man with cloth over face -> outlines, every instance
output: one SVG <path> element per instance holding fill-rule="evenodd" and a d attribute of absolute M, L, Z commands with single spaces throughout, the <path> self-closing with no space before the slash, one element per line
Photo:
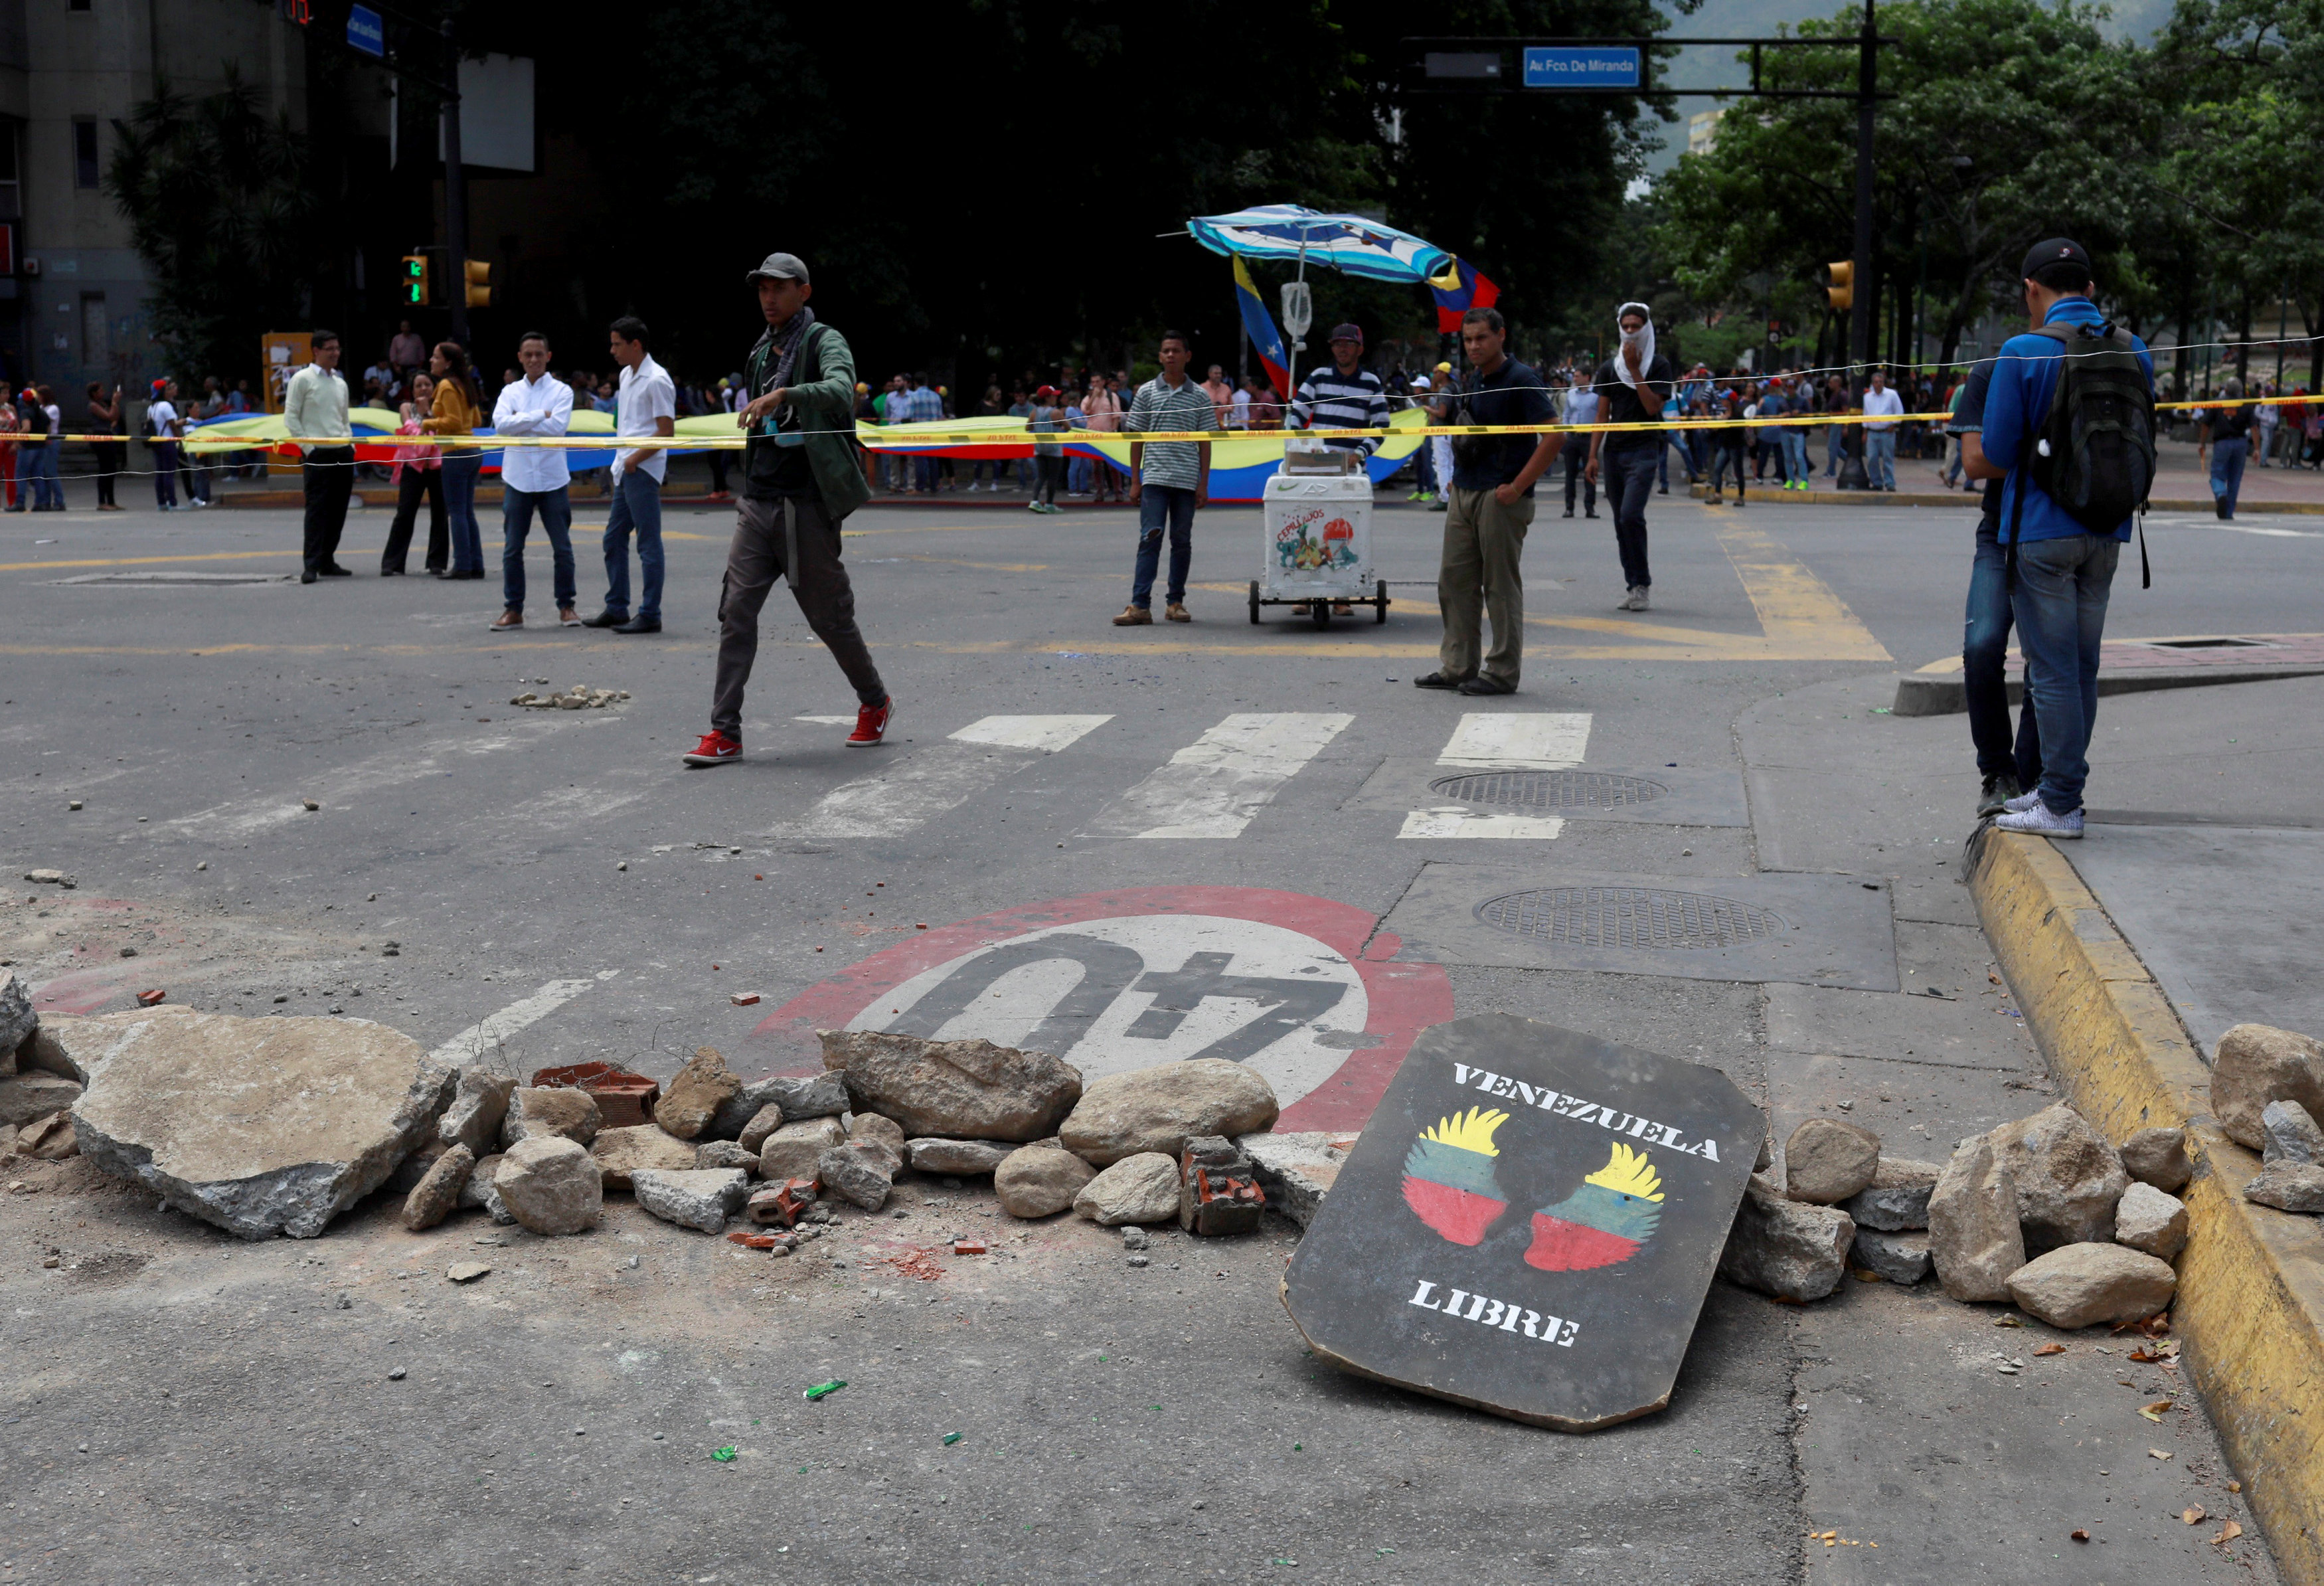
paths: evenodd
<path fill-rule="evenodd" d="M 1439 670 L 1415 679 L 1416 686 L 1482 696 L 1512 694 L 1517 687 L 1522 651 L 1524 608 L 1520 564 L 1524 539 L 1535 513 L 1534 485 L 1559 450 L 1558 434 L 1452 437 L 1452 467 L 1439 583 L 1443 631 Z M 1553 423 L 1553 405 L 1537 373 L 1505 355 L 1506 324 L 1497 309 L 1472 308 L 1464 314 L 1461 336 L 1471 372 L 1457 393 L 1452 423 L 1490 426 Z M 1493 647 L 1480 666 L 1480 616 L 1489 614 Z"/>
<path fill-rule="evenodd" d="M 1600 364 L 1592 384 L 1604 401 L 1600 420 L 1612 425 L 1653 425 L 1656 428 L 1594 432 L 1587 476 L 1596 481 L 1602 472 L 1614 518 L 1618 553 L 1628 591 L 1618 610 L 1641 612 L 1648 609 L 1651 576 L 1648 560 L 1646 509 L 1665 444 L 1659 420 L 1674 387 L 1674 372 L 1666 358 L 1656 353 L 1650 311 L 1645 303 L 1622 303 L 1617 313 L 1621 343 L 1615 356 Z"/>
<path fill-rule="evenodd" d="M 807 265 L 789 253 L 774 253 L 747 274 L 767 327 L 749 355 L 738 424 L 747 433 L 742 492 L 720 601 L 721 634 L 711 730 L 684 759 L 691 766 L 713 766 L 741 759 L 741 708 L 757 649 L 759 614 L 777 578 L 786 578 L 810 627 L 829 648 L 859 696 L 859 715 L 848 747 L 869 747 L 881 742 L 894 708 L 855 622 L 852 585 L 841 559 L 840 522 L 871 494 L 853 436 L 856 370 L 846 341 L 807 306 L 812 290 Z"/>

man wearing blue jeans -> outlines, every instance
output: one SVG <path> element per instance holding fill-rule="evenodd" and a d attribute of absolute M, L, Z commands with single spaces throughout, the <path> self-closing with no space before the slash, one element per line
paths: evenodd
<path fill-rule="evenodd" d="M 2091 533 L 2033 479 L 2031 465 L 2060 379 L 2064 346 L 2054 337 L 2027 333 L 2004 344 L 1987 396 L 1978 448 L 1968 469 L 1974 478 L 2005 478 L 1998 539 L 2006 558 L 2015 550 L 2010 606 L 2028 669 L 2027 705 L 2036 715 L 2043 767 L 2040 787 L 2008 801 L 1997 828 L 2058 838 L 2080 838 L 2084 832 L 2083 793 L 2098 700 L 2096 683 L 2107 602 L 2120 548 L 2132 530 L 2128 518 L 2108 533 Z M 2088 254 L 2078 244 L 2061 238 L 2037 244 L 2023 263 L 2024 296 L 2033 324 L 2099 326 L 2106 320 L 2088 296 L 2093 281 Z M 2152 391 L 2152 361 L 2143 342 L 2132 337 L 2149 387 Z"/>
<path fill-rule="evenodd" d="M 1152 588 L 1157 576 L 1166 528 L 1170 541 L 1170 564 L 1166 593 L 1166 617 L 1175 622 L 1192 621 L 1183 601 L 1191 563 L 1191 528 L 1195 510 L 1206 503 L 1211 446 L 1197 441 L 1153 442 L 1131 440 L 1130 501 L 1139 508 L 1140 530 L 1130 602 L 1113 625 L 1150 625 Z M 1207 391 L 1186 377 L 1191 348 L 1185 336 L 1171 330 L 1161 337 L 1157 354 L 1162 373 L 1136 392 L 1124 426 L 1130 434 L 1216 430 L 1216 409 Z"/>
<path fill-rule="evenodd" d="M 2200 411 L 2202 438 L 2210 449 L 2209 486 L 2214 498 L 2217 518 L 2232 522 L 2236 512 L 2240 486 L 2250 455 L 2250 438 L 2255 410 L 2252 405 L 2237 405 L 2245 394 L 2242 380 L 2232 377 L 2226 382 L 2221 392 L 2230 406 Z"/>
<path fill-rule="evenodd" d="M 1873 416 L 1901 416 L 1904 410 L 1901 394 L 1886 386 L 1884 371 L 1877 369 L 1870 373 L 1868 387 L 1863 397 L 1862 409 L 1868 419 L 1865 428 L 1865 458 L 1868 490 L 1895 492 L 1895 424 L 1873 420 Z"/>
<path fill-rule="evenodd" d="M 1963 655 L 1965 704 L 1982 784 L 1975 810 L 1980 821 L 2004 814 L 2009 801 L 2038 784 L 2042 770 L 2037 714 L 2029 694 L 2019 713 L 2014 743 L 2006 683 L 2006 655 L 2013 622 L 2006 554 L 1999 539 L 2001 481 L 1997 475 L 1985 480 L 1964 622 Z M 1960 438 L 1962 467 L 1981 456 L 1978 440 L 1997 360 L 1989 357 L 1978 362 L 1958 394 L 1947 431 Z"/>
<path fill-rule="evenodd" d="M 569 468 L 561 448 L 528 447 L 507 447 L 503 457 L 504 611 L 489 627 L 493 631 L 521 629 L 526 586 L 522 550 L 537 510 L 552 549 L 556 595 L 561 626 L 578 626 L 583 622 L 575 607 L 577 594 L 570 536 Z M 572 390 L 548 373 L 550 352 L 545 337 L 535 332 L 521 337 L 518 356 L 523 377 L 501 390 L 492 421 L 495 434 L 506 437 L 562 437 L 568 429 L 573 401 Z"/>
<path fill-rule="evenodd" d="M 611 470 L 614 495 L 603 539 L 608 584 L 604 607 L 585 624 L 628 634 L 659 632 L 664 563 L 660 532 L 659 491 L 667 468 L 668 448 L 656 447 L 618 451 Z M 635 317 L 622 317 L 610 327 L 610 351 L 622 370 L 617 412 L 617 437 L 652 437 L 666 439 L 674 435 L 675 390 L 673 380 L 649 355 L 647 326 Z M 642 581 L 641 600 L 633 617 L 630 613 L 628 543 L 634 530 Z"/>
<path fill-rule="evenodd" d="M 1642 612 L 1648 609 L 1651 576 L 1648 562 L 1646 511 L 1665 444 L 1659 420 L 1675 385 L 1675 373 L 1667 358 L 1656 352 L 1649 310 L 1644 303 L 1626 302 L 1617 311 L 1620 340 L 1615 355 L 1600 364 L 1592 384 L 1603 401 L 1602 417 L 1608 424 L 1658 427 L 1593 431 L 1586 476 L 1602 482 L 1609 498 L 1627 593 L 1617 610 Z"/>

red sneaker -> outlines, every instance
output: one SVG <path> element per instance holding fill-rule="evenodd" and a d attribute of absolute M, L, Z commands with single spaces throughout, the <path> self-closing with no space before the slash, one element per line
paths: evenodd
<path fill-rule="evenodd" d="M 739 761 L 742 755 L 742 747 L 739 741 L 714 729 L 702 737 L 696 749 L 682 757 L 686 764 L 697 767 L 711 766 Z"/>
<path fill-rule="evenodd" d="M 877 706 L 861 705 L 855 729 L 845 742 L 848 747 L 867 747 L 880 744 L 892 719 L 894 709 L 894 701 L 890 697 Z"/>

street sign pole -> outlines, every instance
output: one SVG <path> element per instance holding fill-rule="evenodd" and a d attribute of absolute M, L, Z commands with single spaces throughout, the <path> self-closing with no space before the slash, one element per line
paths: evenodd
<path fill-rule="evenodd" d="M 1875 0 L 1865 0 L 1859 50 L 1858 107 L 1858 141 L 1855 180 L 1855 231 L 1852 255 L 1854 268 L 1850 329 L 1851 388 L 1860 395 L 1867 383 L 1865 369 L 1870 359 L 1872 327 L 1875 165 L 1874 138 L 1878 42 L 1875 23 Z"/>
<path fill-rule="evenodd" d="M 455 90 L 443 97 L 442 127 L 446 191 L 446 233 L 451 339 L 466 347 L 469 341 L 466 298 L 467 205 L 461 154 L 458 83 L 459 56 L 451 19 L 446 19 L 441 26 L 447 80 Z"/>

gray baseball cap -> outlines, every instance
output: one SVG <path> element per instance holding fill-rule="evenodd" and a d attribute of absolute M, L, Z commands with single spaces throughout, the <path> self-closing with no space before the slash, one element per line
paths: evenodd
<path fill-rule="evenodd" d="M 746 275 L 746 283 L 752 284 L 768 278 L 794 280 L 804 285 L 811 284 L 807 267 L 799 258 L 788 253 L 776 252 L 766 256 L 760 265 Z"/>

